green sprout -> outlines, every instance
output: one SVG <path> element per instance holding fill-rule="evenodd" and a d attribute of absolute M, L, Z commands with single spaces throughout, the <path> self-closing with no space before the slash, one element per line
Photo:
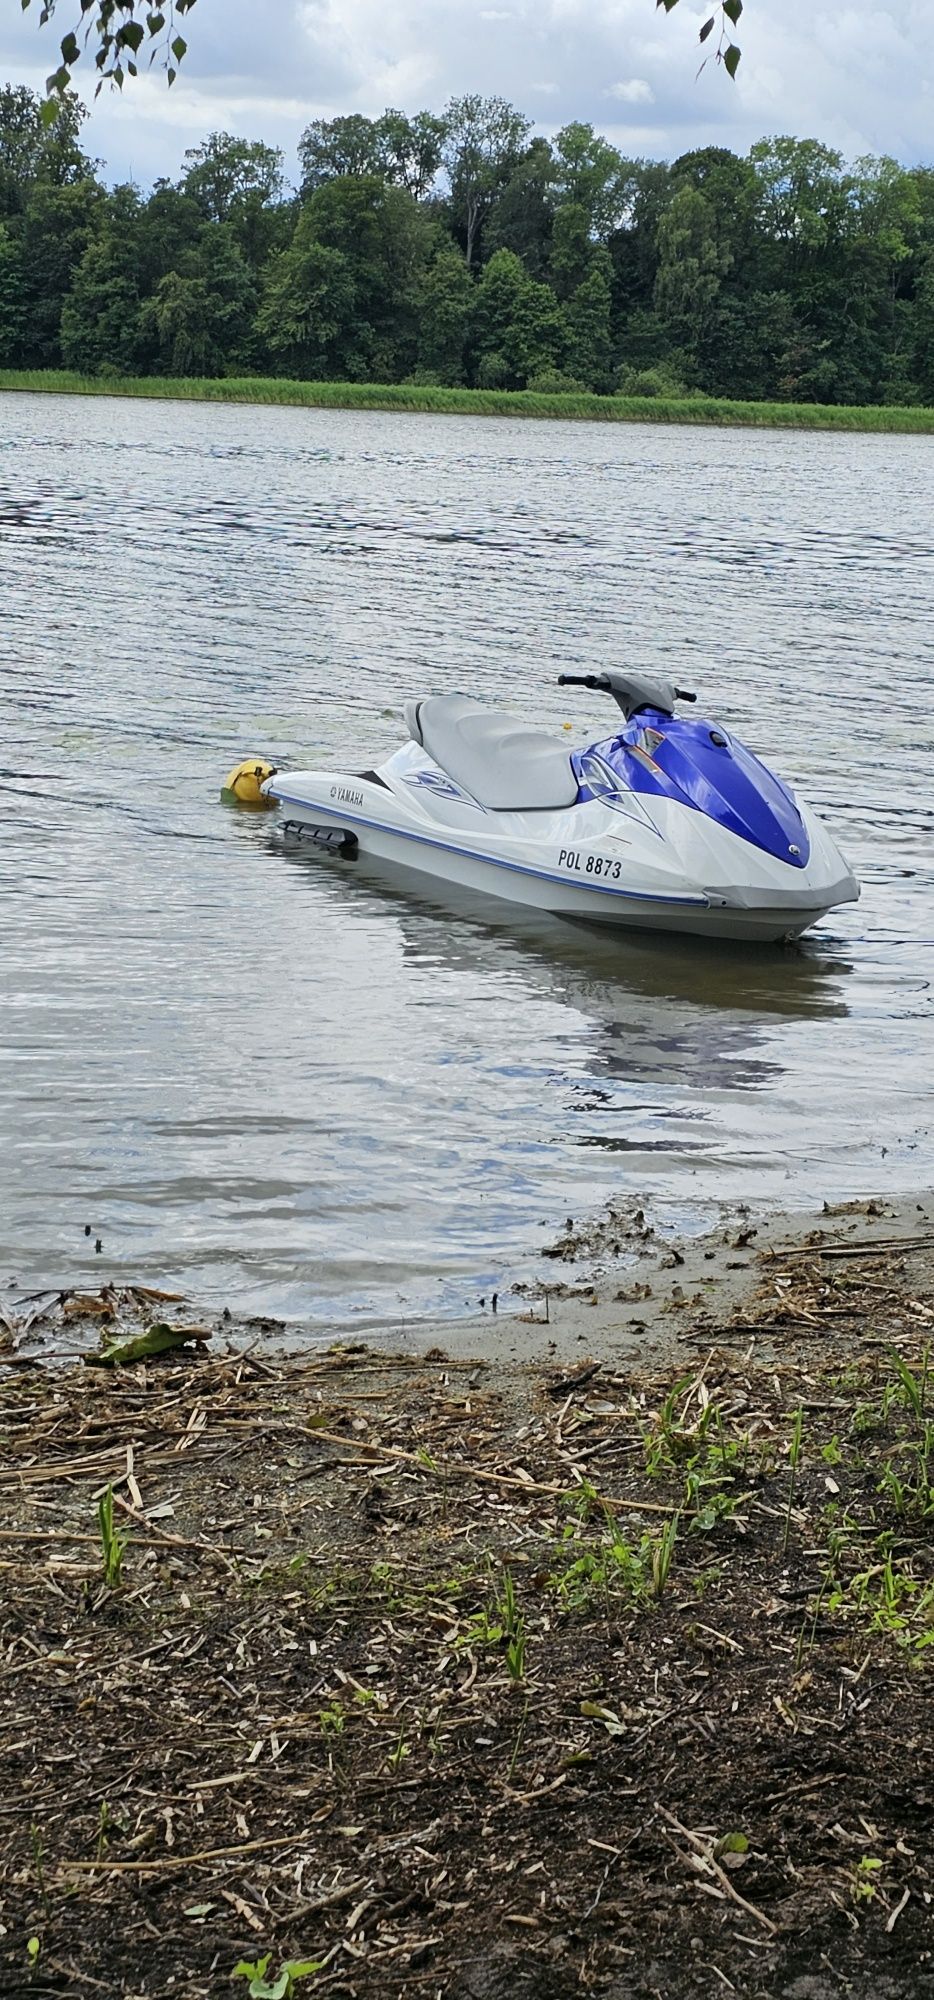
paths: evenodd
<path fill-rule="evenodd" d="M 123 1558 L 128 1537 L 115 1526 L 113 1488 L 109 1483 L 100 1499 L 98 1507 L 98 1521 L 102 1552 L 105 1585 L 110 1589 L 118 1588 L 121 1581 Z"/>
<path fill-rule="evenodd" d="M 256 1961 L 241 1960 L 233 1969 L 232 1978 L 242 1977 L 249 1980 L 248 1993 L 252 2000 L 290 2000 L 298 1982 L 314 1976 L 323 1966 L 325 1960 L 290 1960 L 283 1962 L 277 1975 L 269 1980 L 266 1976 L 273 1955 L 267 1953 Z"/>

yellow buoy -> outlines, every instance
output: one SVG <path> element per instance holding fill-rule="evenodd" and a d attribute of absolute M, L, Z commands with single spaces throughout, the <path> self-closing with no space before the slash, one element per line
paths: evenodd
<path fill-rule="evenodd" d="M 263 783 L 275 774 L 276 767 L 261 759 L 246 759 L 229 773 L 221 790 L 221 800 L 226 803 L 261 809 L 276 807 L 277 801 L 264 795 L 261 789 Z"/>

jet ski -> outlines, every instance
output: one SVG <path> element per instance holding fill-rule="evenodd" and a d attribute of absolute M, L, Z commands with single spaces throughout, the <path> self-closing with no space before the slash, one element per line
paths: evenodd
<path fill-rule="evenodd" d="M 762 942 L 796 937 L 835 907 L 858 898 L 859 887 L 823 822 L 764 764 L 721 724 L 676 713 L 676 703 L 697 701 L 666 678 L 614 670 L 558 677 L 558 684 L 611 695 L 622 712 L 623 727 L 582 749 L 501 709 L 455 694 L 431 695 L 405 703 L 406 740 L 377 771 L 276 771 L 260 789 L 282 807 L 284 832 L 349 859 L 359 854 L 566 918 L 619 926 Z"/>

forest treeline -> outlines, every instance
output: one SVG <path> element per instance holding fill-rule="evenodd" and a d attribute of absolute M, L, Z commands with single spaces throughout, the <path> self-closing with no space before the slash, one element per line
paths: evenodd
<path fill-rule="evenodd" d="M 501 98 L 463 97 L 436 113 L 312 121 L 299 142 L 300 186 L 288 188 L 279 150 L 218 132 L 185 155 L 183 174 L 144 193 L 131 184 L 108 188 L 83 142 L 84 107 L 68 96 L 50 125 L 29 89 L 0 89 L 0 368 L 68 368 L 92 375 L 243 376 L 251 373 L 317 380 L 669 395 L 687 392 L 746 399 L 851 404 L 934 404 L 934 170 L 873 157 L 850 163 L 815 139 L 763 138 L 744 156 L 708 146 L 668 163 L 626 158 L 588 124 L 572 123 L 550 141 Z"/>

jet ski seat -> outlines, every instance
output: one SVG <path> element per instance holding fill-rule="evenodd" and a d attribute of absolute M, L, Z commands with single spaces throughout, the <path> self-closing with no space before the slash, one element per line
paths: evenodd
<path fill-rule="evenodd" d="M 456 784 L 489 810 L 531 810 L 564 808 L 575 802 L 579 784 L 571 764 L 569 750 L 555 737 L 526 723 L 505 711 L 494 709 L 458 695 L 441 695 L 405 702 L 405 720 L 411 736 Z"/>

